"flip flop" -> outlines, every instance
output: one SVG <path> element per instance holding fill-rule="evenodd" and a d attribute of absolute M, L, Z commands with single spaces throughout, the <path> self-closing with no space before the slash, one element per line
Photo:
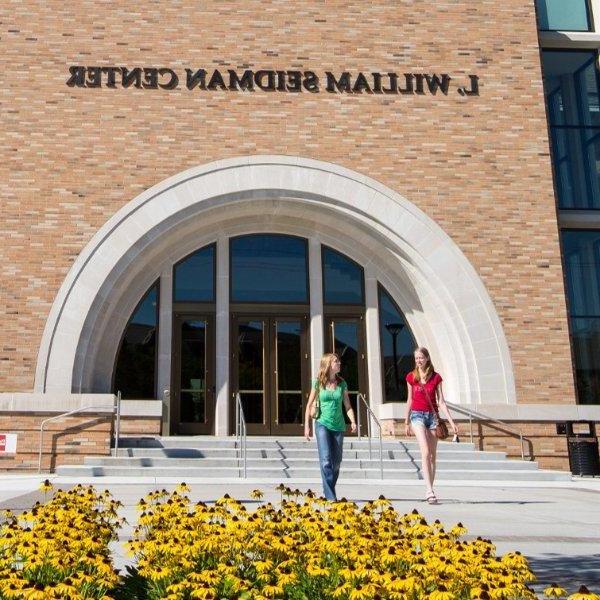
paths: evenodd
<path fill-rule="evenodd" d="M 428 495 L 425 500 L 428 504 L 433 505 L 437 505 L 438 503 L 437 497 L 436 497 L 435 493 L 432 493 Z"/>

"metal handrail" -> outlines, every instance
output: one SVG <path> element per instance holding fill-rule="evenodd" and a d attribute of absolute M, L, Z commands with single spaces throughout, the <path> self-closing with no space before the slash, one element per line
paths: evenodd
<path fill-rule="evenodd" d="M 247 478 L 247 430 L 245 417 L 241 400 L 240 392 L 235 393 L 236 407 L 236 459 L 237 457 L 238 449 L 242 453 L 243 467 L 243 479 Z"/>
<path fill-rule="evenodd" d="M 106 405 L 90 405 L 78 408 L 56 416 L 45 419 L 41 422 L 39 432 L 39 445 L 38 468 L 38 473 L 41 473 L 42 469 L 42 462 L 43 440 L 44 428 L 47 423 L 75 414 L 92 410 L 98 410 L 102 409 L 107 411 L 107 413 L 114 414 L 117 409 L 120 413 L 120 392 L 116 403 L 115 403 L 110 411 L 106 410 L 110 407 Z"/>
<path fill-rule="evenodd" d="M 520 429 L 512 427 L 505 422 L 499 419 L 487 416 L 477 411 L 446 401 L 446 405 L 454 411 L 455 411 L 468 416 L 469 420 L 470 443 L 473 443 L 473 419 L 483 422 L 494 423 L 501 425 L 510 432 L 518 436 L 520 441 L 521 451 L 521 459 L 525 461 L 524 440 L 523 435 Z M 528 460 L 531 460 L 531 456 L 529 452 Z"/>
<path fill-rule="evenodd" d="M 371 425 L 371 419 L 373 419 L 379 429 L 379 449 L 380 471 L 380 477 L 383 481 L 383 455 L 382 432 L 382 426 L 369 405 L 364 394 L 360 393 L 357 396 L 357 429 L 358 439 L 361 440 L 361 420 L 360 416 L 361 412 L 360 407 L 361 400 L 368 412 L 367 427 L 367 434 L 369 445 L 369 459 L 372 458 Z"/>

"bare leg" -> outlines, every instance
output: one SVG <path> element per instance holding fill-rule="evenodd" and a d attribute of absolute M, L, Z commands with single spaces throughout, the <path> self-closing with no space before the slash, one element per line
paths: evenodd
<path fill-rule="evenodd" d="M 436 436 L 434 431 L 428 429 L 426 432 L 427 434 L 429 448 L 430 458 L 430 466 L 431 478 L 432 488 L 435 479 L 436 471 L 436 464 L 437 448 L 438 440 Z"/>
<path fill-rule="evenodd" d="M 412 428 L 415 436 L 418 442 L 421 455 L 421 467 L 426 484 L 426 493 L 429 497 L 433 492 L 433 480 L 431 468 L 431 456 L 428 437 L 429 431 L 422 425 L 413 423 Z"/>

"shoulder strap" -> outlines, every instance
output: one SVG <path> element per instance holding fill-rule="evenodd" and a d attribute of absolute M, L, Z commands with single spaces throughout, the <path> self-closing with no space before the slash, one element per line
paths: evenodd
<path fill-rule="evenodd" d="M 437 416 L 438 412 L 436 405 L 433 402 L 428 392 L 427 388 L 423 385 L 423 389 L 425 393 L 427 399 L 433 411 Z"/>

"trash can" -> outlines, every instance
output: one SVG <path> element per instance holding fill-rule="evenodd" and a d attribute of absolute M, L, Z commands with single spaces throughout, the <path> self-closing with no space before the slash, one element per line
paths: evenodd
<path fill-rule="evenodd" d="M 595 476 L 600 475 L 600 463 L 599 446 L 594 422 L 584 421 L 569 421 L 566 425 L 568 452 L 570 469 L 573 475 L 580 475 Z"/>

